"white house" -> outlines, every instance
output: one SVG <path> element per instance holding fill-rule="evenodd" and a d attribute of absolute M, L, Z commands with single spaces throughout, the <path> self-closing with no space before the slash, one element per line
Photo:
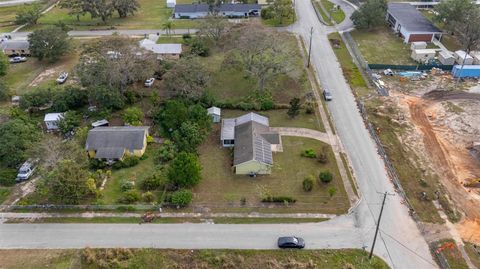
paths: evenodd
<path fill-rule="evenodd" d="M 427 42 L 431 42 L 435 39 L 440 40 L 443 32 L 436 27 L 428 20 L 413 6 L 408 3 L 389 3 L 386 18 L 387 22 L 394 31 L 396 33 L 403 37 L 405 43 L 422 41 Z"/>
<path fill-rule="evenodd" d="M 164 60 L 165 59 L 179 59 L 182 52 L 182 44 L 157 44 L 153 41 L 149 39 L 144 39 L 140 41 L 139 42 L 139 46 L 156 54 L 158 59 Z"/>
<path fill-rule="evenodd" d="M 174 14 L 174 18 L 179 19 L 192 19 L 203 18 L 212 13 L 218 14 L 220 16 L 227 17 L 244 18 L 258 16 L 260 15 L 261 7 L 259 4 L 222 4 L 211 11 L 208 4 L 180 4 L 175 6 Z"/>
<path fill-rule="evenodd" d="M 212 118 L 212 120 L 215 124 L 216 123 L 220 122 L 221 118 L 221 109 L 217 107 L 213 106 L 207 109 L 208 116 L 209 114 Z"/>
<path fill-rule="evenodd" d="M 44 122 L 46 126 L 47 130 L 57 130 L 58 128 L 58 122 L 63 118 L 64 114 L 65 113 L 46 113 L 44 117 Z"/>

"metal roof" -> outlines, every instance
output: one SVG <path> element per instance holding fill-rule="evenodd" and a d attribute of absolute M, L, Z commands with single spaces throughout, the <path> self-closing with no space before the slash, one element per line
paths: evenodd
<path fill-rule="evenodd" d="M 139 42 L 139 46 L 154 53 L 159 54 L 180 54 L 182 51 L 182 44 L 178 44 L 174 43 L 170 44 L 157 44 L 153 41 L 148 39 L 144 39 Z"/>
<path fill-rule="evenodd" d="M 224 119 L 222 120 L 221 135 L 221 140 L 233 140 L 235 137 L 235 120 L 234 118 L 232 119 Z"/>
<path fill-rule="evenodd" d="M 86 150 L 97 150 L 101 150 L 106 154 L 112 154 L 116 152 L 120 152 L 120 149 L 133 151 L 134 150 L 143 149 L 145 141 L 145 136 L 148 135 L 148 126 L 121 126 L 119 127 L 98 127 L 90 130 L 87 137 L 86 146 Z"/>
<path fill-rule="evenodd" d="M 234 165 L 237 165 L 253 160 L 266 164 L 273 165 L 273 158 L 272 156 L 271 145 L 261 134 L 269 131 L 269 127 L 253 121 L 251 121 L 235 126 L 235 135 L 234 158 Z"/>
<path fill-rule="evenodd" d="M 441 31 L 436 27 L 427 19 L 413 6 L 409 4 L 405 3 L 389 3 L 387 12 L 395 18 L 400 24 L 405 29 L 410 32 L 426 32 L 441 33 Z"/>
<path fill-rule="evenodd" d="M 63 118 L 64 113 L 49 113 L 45 114 L 44 118 L 44 122 L 57 121 L 58 121 Z"/>
<path fill-rule="evenodd" d="M 231 12 L 248 13 L 254 10 L 261 10 L 261 6 L 257 4 L 222 4 L 218 7 L 214 7 L 215 11 L 220 12 Z M 210 12 L 209 4 L 179 4 L 175 6 L 175 13 L 206 13 Z"/>
<path fill-rule="evenodd" d="M 29 49 L 29 42 L 26 40 L 6 40 L 2 42 L 1 43 L 1 48 L 4 50 L 25 50 Z"/>
<path fill-rule="evenodd" d="M 264 125 L 269 126 L 269 120 L 268 118 L 252 112 L 249 113 L 236 118 L 236 125 L 239 125 L 250 121 L 254 121 L 256 122 Z"/>
<path fill-rule="evenodd" d="M 219 115 L 220 117 L 221 113 L 221 109 L 217 107 L 213 106 L 207 109 L 207 112 L 210 116 L 210 114 Z"/>

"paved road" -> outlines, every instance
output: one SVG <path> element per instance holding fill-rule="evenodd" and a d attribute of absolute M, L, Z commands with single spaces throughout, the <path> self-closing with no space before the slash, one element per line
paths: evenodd
<path fill-rule="evenodd" d="M 372 240 L 370 231 L 376 222 L 376 218 L 380 210 L 381 195 L 377 192 L 394 192 L 393 186 L 387 176 L 383 162 L 377 153 L 377 150 L 364 125 L 349 86 L 346 82 L 339 64 L 327 38 L 327 28 L 319 22 L 309 0 L 296 0 L 296 9 L 299 19 L 297 23 L 290 30 L 299 34 L 307 41 L 310 37 L 310 27 L 314 27 L 314 31 L 312 43 L 312 63 L 318 74 L 322 86 L 328 88 L 332 91 L 334 100 L 327 104 L 330 110 L 340 138 L 353 167 L 363 199 L 359 205 L 353 212 L 353 217 L 356 222 L 356 226 L 362 230 L 365 244 L 370 245 Z M 384 233 L 380 235 L 375 253 L 379 255 L 395 268 L 429 268 L 436 267 L 431 256 L 427 245 L 415 223 L 410 217 L 407 209 L 401 202 L 401 198 L 397 195 L 388 198 L 383 217 L 381 228 Z"/>
<path fill-rule="evenodd" d="M 30 3 L 38 1 L 39 0 L 9 0 L 7 1 L 0 1 L 0 7 L 5 6 L 11 6 L 23 4 Z"/>
<path fill-rule="evenodd" d="M 160 34 L 162 35 L 167 33 L 163 30 L 159 29 L 145 29 L 141 30 L 95 30 L 91 31 L 87 30 L 83 31 L 68 31 L 69 36 L 74 37 L 94 37 L 109 36 L 115 33 L 122 35 L 135 36 L 140 36 L 152 34 Z M 0 37 L 6 34 L 11 35 L 13 39 L 26 39 L 31 32 L 17 32 L 13 33 L 0 33 Z M 179 35 L 187 33 L 194 33 L 198 30 L 194 29 L 174 29 L 171 34 L 177 34 Z"/>

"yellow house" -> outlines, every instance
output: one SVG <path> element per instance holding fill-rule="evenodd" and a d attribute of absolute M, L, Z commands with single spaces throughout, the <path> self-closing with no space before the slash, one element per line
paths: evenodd
<path fill-rule="evenodd" d="M 130 155 L 141 157 L 145 152 L 147 144 L 148 128 L 147 126 L 119 126 L 117 127 L 98 127 L 90 130 L 88 134 L 85 148 L 90 158 L 111 161 L 122 160 L 125 156 Z"/>

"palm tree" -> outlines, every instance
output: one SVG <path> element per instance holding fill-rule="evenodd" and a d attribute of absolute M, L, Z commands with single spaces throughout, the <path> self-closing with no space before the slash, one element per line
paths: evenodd
<path fill-rule="evenodd" d="M 169 20 L 167 21 L 162 25 L 163 29 L 164 30 L 165 30 L 167 35 L 170 35 L 171 31 L 173 27 L 173 22 Z"/>

